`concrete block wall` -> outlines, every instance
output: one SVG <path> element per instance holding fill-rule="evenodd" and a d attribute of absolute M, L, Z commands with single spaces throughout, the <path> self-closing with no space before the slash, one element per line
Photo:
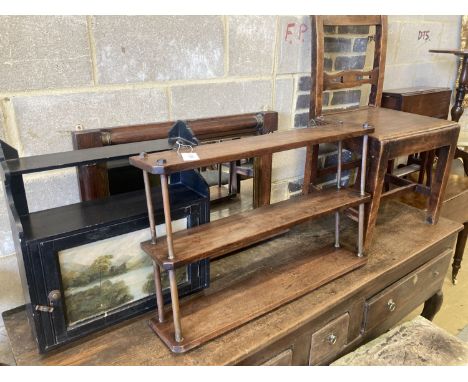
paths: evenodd
<path fill-rule="evenodd" d="M 0 137 L 18 149 L 22 156 L 71 150 L 71 131 L 184 118 L 193 118 L 268 110 L 279 111 L 280 130 L 304 125 L 296 121 L 307 111 L 310 88 L 310 22 L 307 16 L 0 16 Z M 428 48 L 456 46 L 459 40 L 460 17 L 411 17 L 390 17 L 389 54 L 385 87 L 410 86 L 419 84 L 451 86 L 456 70 L 455 58 L 424 53 Z M 77 202 L 79 198 L 75 171 L 71 169 L 27 176 L 25 180 L 31 211 Z M 344 66 L 361 67 L 366 46 L 365 30 L 346 31 L 337 29 L 330 32 L 329 49 L 326 62 L 334 70 Z M 302 177 L 305 150 L 294 150 L 274 156 L 274 189 L 286 187 L 289 181 Z M 4 198 L 0 195 L 0 268 L 10 266 L 13 262 L 1 262 L 2 257 L 8 257 L 13 251 Z M 359 97 L 354 93 L 328 95 L 329 106 L 340 103 L 355 104 Z M 428 42 L 418 40 L 419 32 L 430 30 Z M 347 55 L 336 51 L 336 46 L 347 48 Z"/>

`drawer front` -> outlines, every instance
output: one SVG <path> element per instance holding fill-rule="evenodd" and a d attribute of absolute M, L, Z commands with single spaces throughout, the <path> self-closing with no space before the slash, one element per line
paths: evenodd
<path fill-rule="evenodd" d="M 349 322 L 349 314 L 346 313 L 329 323 L 321 329 L 312 334 L 309 361 L 309 365 L 317 365 L 338 354 L 343 348 L 347 342 Z"/>
<path fill-rule="evenodd" d="M 291 349 L 287 349 L 265 362 L 260 365 L 263 366 L 291 366 L 292 364 L 292 351 Z"/>
<path fill-rule="evenodd" d="M 365 332 L 369 331 L 377 326 L 385 320 L 389 319 L 392 315 L 396 317 L 409 308 L 413 308 L 418 305 L 423 303 L 441 288 L 446 273 L 452 257 L 453 249 L 447 249 L 443 253 L 422 266 L 399 281 L 384 290 L 366 302 L 363 328 Z"/>

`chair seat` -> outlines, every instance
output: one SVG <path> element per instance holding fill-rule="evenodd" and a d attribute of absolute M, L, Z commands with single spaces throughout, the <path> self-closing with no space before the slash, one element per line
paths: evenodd
<path fill-rule="evenodd" d="M 335 113 L 327 113 L 328 116 L 339 116 L 343 121 L 361 124 L 367 122 L 373 126 L 375 130 L 370 136 L 379 140 L 394 140 L 413 136 L 419 134 L 437 130 L 456 125 L 456 123 L 451 121 L 409 113 L 404 112 L 391 109 L 376 107 L 366 107 L 357 109 L 342 111 Z"/>
<path fill-rule="evenodd" d="M 331 364 L 337 366 L 437 366 L 468 365 L 468 344 L 464 342 L 420 316 L 419 316 L 411 321 L 402 324 L 372 341 L 362 346 Z"/>

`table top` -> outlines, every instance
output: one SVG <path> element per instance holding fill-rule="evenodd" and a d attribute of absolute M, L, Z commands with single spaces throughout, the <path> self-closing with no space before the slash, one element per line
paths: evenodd
<path fill-rule="evenodd" d="M 441 87 L 435 87 L 420 86 L 416 87 L 412 87 L 402 88 L 383 90 L 383 95 L 402 95 L 407 96 L 425 94 L 429 93 L 446 92 L 451 92 L 451 88 Z"/>
<path fill-rule="evenodd" d="M 340 111 L 335 113 L 331 112 L 326 114 L 331 118 L 338 118 L 349 123 L 361 123 L 367 122 L 376 130 L 370 134 L 370 138 L 375 138 L 381 141 L 394 140 L 431 132 L 435 132 L 442 129 L 449 129 L 458 126 L 456 122 L 404 112 L 386 108 L 378 107 L 364 107 L 357 109 Z"/>
<path fill-rule="evenodd" d="M 395 275 L 405 275 L 425 263 L 434 255 L 424 251 L 450 236 L 455 239 L 455 234 L 462 228 L 461 224 L 442 218 L 437 225 L 429 225 L 425 223 L 423 211 L 395 202 L 381 204 L 374 238 L 367 265 L 343 276 L 274 311 L 252 321 L 198 348 L 183 354 L 173 354 L 149 328 L 147 322 L 155 313 L 151 312 L 88 337 L 74 344 L 48 355 L 39 355 L 30 331 L 24 310 L 4 313 L 4 320 L 17 364 L 22 365 L 215 365 L 234 364 L 286 335 L 290 334 L 299 327 L 320 317 L 345 302 L 376 290 L 381 290 L 395 281 Z M 200 293 L 211 294 L 238 281 L 247 268 L 261 271 L 261 265 L 282 257 L 304 255 L 308 250 L 321 247 L 333 238 L 334 216 L 298 226 L 281 236 L 212 263 L 211 268 L 212 280 L 210 288 Z M 355 245 L 356 225 L 347 219 L 343 222 L 342 241 L 345 246 Z"/>

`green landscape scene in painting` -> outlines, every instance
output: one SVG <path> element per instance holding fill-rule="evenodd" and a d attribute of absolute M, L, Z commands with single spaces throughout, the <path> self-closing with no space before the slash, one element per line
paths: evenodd
<path fill-rule="evenodd" d="M 94 317 L 143 298 L 154 293 L 155 289 L 154 285 L 152 260 L 141 250 L 140 243 L 149 239 L 149 230 L 145 229 L 77 247 L 61 251 L 58 253 L 62 279 L 68 325 L 72 326 Z M 185 269 L 180 269 L 177 275 L 178 282 L 186 281 L 187 275 Z M 167 273 L 163 271 L 162 276 L 163 287 L 168 287 Z M 163 228 L 158 227 L 161 231 L 158 236 L 164 234 Z"/>

